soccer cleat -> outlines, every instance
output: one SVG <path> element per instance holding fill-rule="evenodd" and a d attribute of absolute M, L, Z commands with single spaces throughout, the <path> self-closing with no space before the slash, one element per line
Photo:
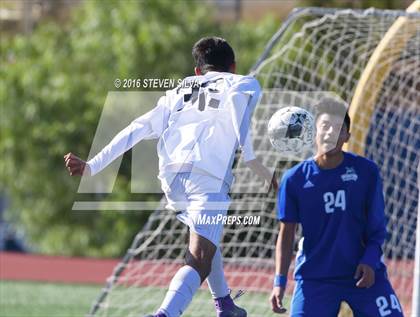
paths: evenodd
<path fill-rule="evenodd" d="M 217 317 L 247 317 L 247 313 L 244 309 L 239 307 L 234 304 L 233 300 L 230 295 L 228 295 L 214 300 L 216 309 Z M 235 296 L 238 297 L 240 296 Z"/>

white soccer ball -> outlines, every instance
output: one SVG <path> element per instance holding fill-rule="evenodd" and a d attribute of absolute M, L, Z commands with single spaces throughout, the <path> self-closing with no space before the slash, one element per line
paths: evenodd
<path fill-rule="evenodd" d="M 299 107 L 291 106 L 280 109 L 274 113 L 270 119 L 268 125 L 268 133 L 269 139 L 273 147 L 282 154 L 294 154 L 296 155 L 313 148 L 315 132 L 315 125 L 314 118 L 311 113 L 306 110 Z"/>

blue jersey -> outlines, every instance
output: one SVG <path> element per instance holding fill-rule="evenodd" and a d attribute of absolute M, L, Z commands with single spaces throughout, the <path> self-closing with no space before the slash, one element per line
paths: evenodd
<path fill-rule="evenodd" d="M 296 258 L 295 279 L 309 279 L 352 280 L 358 264 L 362 263 L 370 265 L 375 270 L 385 269 L 381 260 L 382 252 L 381 247 L 386 236 L 383 193 L 379 171 L 375 163 L 367 159 L 351 153 L 344 152 L 344 159 L 340 165 L 332 169 L 321 169 L 312 158 L 307 160 L 286 171 L 282 179 L 278 197 L 278 219 L 284 222 L 293 222 L 302 224 L 303 239 L 299 242 L 299 250 Z"/>

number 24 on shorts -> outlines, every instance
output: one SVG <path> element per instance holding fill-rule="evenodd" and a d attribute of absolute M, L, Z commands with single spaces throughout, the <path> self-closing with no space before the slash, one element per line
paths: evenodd
<path fill-rule="evenodd" d="M 379 310 L 380 315 L 381 317 L 388 316 L 392 314 L 392 310 L 396 309 L 397 310 L 401 313 L 402 312 L 401 307 L 397 298 L 394 294 L 391 294 L 389 303 L 387 299 L 385 296 L 381 296 L 376 299 L 376 304 Z"/>

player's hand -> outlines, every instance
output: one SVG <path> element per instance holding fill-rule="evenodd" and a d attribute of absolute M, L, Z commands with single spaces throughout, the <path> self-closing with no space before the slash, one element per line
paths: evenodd
<path fill-rule="evenodd" d="M 273 190 L 273 188 L 276 192 L 278 189 L 278 185 L 277 180 L 274 174 L 267 168 L 257 159 L 253 159 L 245 162 L 248 167 L 255 173 L 269 184 L 269 191 Z"/>
<path fill-rule="evenodd" d="M 70 175 L 73 176 L 80 175 L 78 176 L 85 175 L 91 175 L 89 165 L 86 164 L 86 162 L 70 152 L 65 155 L 64 156 L 65 165 Z"/>
<path fill-rule="evenodd" d="M 272 293 L 270 297 L 270 301 L 273 313 L 274 312 L 280 314 L 284 313 L 288 310 L 284 308 L 282 302 L 285 292 L 285 288 L 281 287 L 274 287 Z"/>
<path fill-rule="evenodd" d="M 358 280 L 356 284 L 357 287 L 362 288 L 368 288 L 372 286 L 375 282 L 375 273 L 374 271 L 369 265 L 365 264 L 359 264 L 356 270 L 356 272 L 354 278 Z"/>

